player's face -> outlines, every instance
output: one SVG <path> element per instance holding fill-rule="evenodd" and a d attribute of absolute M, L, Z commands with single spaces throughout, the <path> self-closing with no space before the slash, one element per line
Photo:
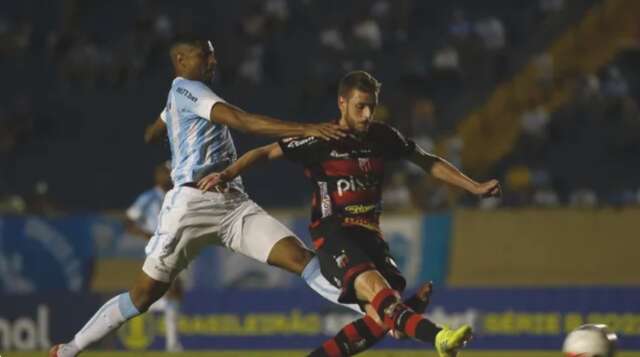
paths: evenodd
<path fill-rule="evenodd" d="M 213 47 L 209 41 L 205 45 L 199 48 L 193 48 L 191 52 L 185 57 L 185 64 L 190 74 L 192 79 L 208 82 L 212 80 L 217 62 L 213 48 Z"/>
<path fill-rule="evenodd" d="M 364 92 L 354 88 L 350 93 L 348 98 L 340 96 L 339 99 L 339 105 L 342 116 L 341 121 L 349 127 L 349 129 L 359 134 L 363 134 L 367 132 L 374 117 L 375 109 L 377 105 L 377 96 L 373 93 Z"/>

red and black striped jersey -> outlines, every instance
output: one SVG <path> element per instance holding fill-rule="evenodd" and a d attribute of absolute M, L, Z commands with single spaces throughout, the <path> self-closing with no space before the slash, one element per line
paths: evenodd
<path fill-rule="evenodd" d="M 280 140 L 279 144 L 286 158 L 303 165 L 305 174 L 310 180 L 314 189 L 312 200 L 311 220 L 313 226 L 329 216 L 339 216 L 344 225 L 355 225 L 379 231 L 379 218 L 382 208 L 381 197 L 385 166 L 385 161 L 396 160 L 408 157 L 415 149 L 415 144 L 406 138 L 393 127 L 382 123 L 374 122 L 370 126 L 367 134 L 361 138 L 350 137 L 338 140 L 326 141 L 313 137 L 285 138 Z"/>

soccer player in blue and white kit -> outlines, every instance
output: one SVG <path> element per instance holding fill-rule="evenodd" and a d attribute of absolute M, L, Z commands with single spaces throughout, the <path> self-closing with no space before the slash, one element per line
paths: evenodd
<path fill-rule="evenodd" d="M 173 186 L 170 175 L 170 162 L 167 161 L 156 166 L 154 173 L 154 186 L 140 194 L 126 212 L 127 222 L 127 229 L 130 233 L 148 240 L 152 237 L 157 228 L 159 215 L 165 195 Z M 173 282 L 164 296 L 150 307 L 150 311 L 160 311 L 164 313 L 165 333 L 165 350 L 172 352 L 182 351 L 182 349 L 177 328 L 179 316 L 180 305 L 183 295 L 182 281 L 179 276 Z"/>
<path fill-rule="evenodd" d="M 197 182 L 209 173 L 222 170 L 238 158 L 228 127 L 247 133 L 277 137 L 312 136 L 327 140 L 347 136 L 339 126 L 330 123 L 306 124 L 287 122 L 243 111 L 227 103 L 213 92 L 206 84 L 211 81 L 216 63 L 212 42 L 195 39 L 185 39 L 174 42 L 170 52 L 176 76 L 169 92 L 165 108 L 146 136 L 147 140 L 166 130 L 172 153 L 172 179 L 175 187 L 166 194 L 160 215 L 157 229 L 147 246 L 147 256 L 138 279 L 129 291 L 116 296 L 103 305 L 70 342 L 53 346 L 49 352 L 49 357 L 68 357 L 75 356 L 132 318 L 143 313 L 166 292 L 171 282 L 205 246 L 212 244 L 222 245 L 241 254 L 300 275 L 317 292 L 335 302 L 340 292 L 322 277 L 317 259 L 289 229 L 269 215 L 248 197 L 240 177 L 230 182 L 224 192 L 218 189 L 204 192 L 197 188 Z"/>
<path fill-rule="evenodd" d="M 154 172 L 154 186 L 138 195 L 132 205 L 126 210 L 127 226 L 128 231 L 136 235 L 150 238 L 154 233 L 157 227 L 158 222 L 158 218 L 165 195 L 173 186 L 170 175 L 170 163 L 167 161 L 156 166 Z"/>

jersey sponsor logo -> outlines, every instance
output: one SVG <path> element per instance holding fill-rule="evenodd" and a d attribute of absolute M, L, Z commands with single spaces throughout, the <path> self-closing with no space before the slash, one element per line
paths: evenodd
<path fill-rule="evenodd" d="M 346 158 L 371 155 L 372 151 L 371 149 L 366 148 L 362 148 L 357 150 L 353 150 L 349 152 L 340 152 L 337 150 L 332 150 L 329 154 L 330 157 L 337 158 Z"/>
<path fill-rule="evenodd" d="M 318 182 L 320 192 L 321 202 L 321 209 L 322 217 L 326 217 L 332 214 L 332 210 L 331 199 L 329 195 L 327 182 L 321 181 Z"/>
<path fill-rule="evenodd" d="M 287 143 L 287 148 L 293 149 L 310 143 L 315 142 L 316 138 L 312 136 L 311 137 L 307 137 L 302 139 L 290 138 L 283 140 L 283 142 Z"/>
<path fill-rule="evenodd" d="M 180 87 L 179 87 L 176 89 L 177 93 L 178 93 L 184 96 L 188 99 L 195 103 L 198 101 L 198 98 L 194 96 L 191 92 L 184 88 Z"/>
<path fill-rule="evenodd" d="M 337 188 L 338 196 L 343 196 L 344 192 L 355 191 L 363 191 L 371 189 L 379 185 L 378 180 L 372 177 L 371 178 L 365 177 L 358 177 L 350 176 L 347 178 L 342 178 L 337 180 L 336 184 Z"/>
<path fill-rule="evenodd" d="M 362 214 L 370 212 L 376 209 L 377 205 L 350 205 L 345 207 L 344 208 L 344 209 L 347 213 L 352 214 Z"/>
<path fill-rule="evenodd" d="M 341 153 L 336 150 L 332 150 L 329 155 L 332 157 L 337 158 L 347 158 L 351 155 L 348 153 Z"/>
<path fill-rule="evenodd" d="M 343 224 L 346 225 L 357 226 L 365 228 L 376 232 L 380 232 L 380 229 L 378 223 L 366 218 L 362 217 L 345 217 L 343 220 Z"/>

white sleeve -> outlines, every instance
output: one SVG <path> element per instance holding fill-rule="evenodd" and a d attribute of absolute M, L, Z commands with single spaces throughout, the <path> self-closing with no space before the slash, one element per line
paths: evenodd
<path fill-rule="evenodd" d="M 141 218 L 142 214 L 142 213 L 139 208 L 135 206 L 132 206 L 127 209 L 126 214 L 127 218 L 128 218 L 132 221 L 136 222 Z"/>
<path fill-rule="evenodd" d="M 212 108 L 217 102 L 226 102 L 215 94 L 211 89 L 201 82 L 195 81 L 182 81 L 176 85 L 176 100 L 179 108 L 189 111 L 203 118 L 210 119 L 210 113 Z"/>
<path fill-rule="evenodd" d="M 166 123 L 166 114 L 167 110 L 166 107 L 165 107 L 160 114 L 160 119 L 164 122 Z"/>

